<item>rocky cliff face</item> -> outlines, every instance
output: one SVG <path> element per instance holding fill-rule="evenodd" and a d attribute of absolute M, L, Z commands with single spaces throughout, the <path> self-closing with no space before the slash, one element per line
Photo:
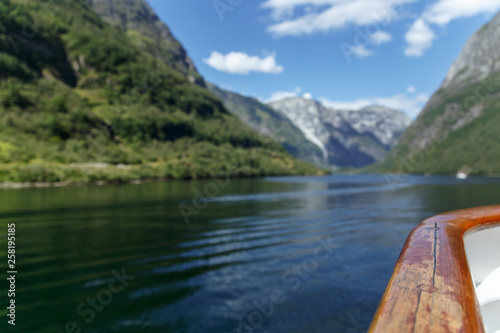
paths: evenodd
<path fill-rule="evenodd" d="M 461 84 L 469 84 L 479 82 L 487 77 L 492 73 L 500 70 L 500 12 L 496 17 L 473 35 L 466 44 L 462 52 L 449 70 L 443 83 L 442 88 L 447 88 Z"/>
<path fill-rule="evenodd" d="M 85 0 L 87 4 L 105 20 L 109 23 L 127 33 L 127 34 L 136 45 L 150 54 L 168 64 L 186 76 L 190 81 L 198 84 L 204 86 L 204 82 L 186 51 L 181 44 L 173 35 L 169 29 L 158 17 L 146 0 Z"/>
<path fill-rule="evenodd" d="M 326 126 L 321 121 L 321 115 L 325 113 L 326 109 L 319 103 L 311 100 L 300 98 L 288 98 L 286 99 L 268 104 L 268 105 L 282 114 L 290 120 L 296 127 L 300 129 L 307 139 L 321 149 L 324 159 L 328 160 L 328 151 L 325 145 L 325 143 L 328 131 Z"/>
<path fill-rule="evenodd" d="M 440 89 L 434 94 L 417 119 L 402 137 L 385 162 L 379 165 L 379 171 L 406 173 L 454 174 L 464 169 L 473 174 L 500 174 L 500 115 L 498 111 L 500 107 L 500 13 L 491 21 L 476 32 L 469 40 L 447 74 Z"/>
<path fill-rule="evenodd" d="M 329 109 L 318 102 L 313 100 L 295 97 L 268 104 L 284 115 L 298 128 L 304 133 L 305 137 L 321 149 L 323 155 L 324 163 L 339 167 L 361 167 L 371 164 L 384 158 L 389 150 L 394 146 L 401 135 L 409 125 L 411 121 L 404 113 L 381 107 L 370 107 L 355 111 L 345 111 Z"/>

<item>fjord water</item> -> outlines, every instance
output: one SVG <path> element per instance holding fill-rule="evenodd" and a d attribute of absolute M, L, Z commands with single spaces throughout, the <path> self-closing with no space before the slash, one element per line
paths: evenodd
<path fill-rule="evenodd" d="M 7 224 L 16 223 L 16 327 L 7 324 L 6 301 L 1 302 L 0 332 L 286 332 L 362 332 L 367 330 L 407 235 L 422 219 L 450 210 L 499 203 L 499 179 L 475 178 L 462 181 L 449 177 L 415 177 L 391 178 L 375 175 L 339 176 L 216 181 L 166 182 L 119 186 L 0 190 L 0 271 L 7 276 Z M 4 277 L 1 284 L 2 300 L 6 300 L 7 283 Z M 180 208 L 190 216 L 187 220 L 181 215 Z M 209 197 L 199 199 L 205 191 Z"/>

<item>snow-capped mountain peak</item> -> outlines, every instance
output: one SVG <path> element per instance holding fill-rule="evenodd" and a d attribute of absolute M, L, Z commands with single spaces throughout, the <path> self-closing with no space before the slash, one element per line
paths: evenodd
<path fill-rule="evenodd" d="M 364 166 L 383 159 L 387 153 L 397 142 L 399 138 L 412 121 L 404 113 L 380 106 L 367 107 L 360 110 L 336 110 L 327 108 L 317 101 L 299 97 L 291 97 L 268 104 L 289 119 L 296 127 L 300 129 L 309 140 L 322 149 L 326 163 L 338 166 L 350 166 L 355 167 Z"/>

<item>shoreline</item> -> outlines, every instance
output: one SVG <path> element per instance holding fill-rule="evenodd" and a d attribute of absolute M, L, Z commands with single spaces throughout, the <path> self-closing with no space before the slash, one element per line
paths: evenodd
<path fill-rule="evenodd" d="M 210 177 L 208 178 L 190 178 L 176 179 L 170 178 L 119 180 L 84 182 L 73 181 L 53 182 L 0 182 L 0 190 L 5 189 L 16 189 L 39 188 L 81 187 L 89 187 L 115 185 L 138 185 L 146 183 L 157 182 L 188 181 L 202 181 L 227 178 L 227 177 Z M 302 175 L 276 175 L 270 176 L 228 177 L 232 180 L 239 179 L 250 179 L 274 177 L 301 177 L 316 176 L 339 175 L 351 175 L 356 176 L 364 173 L 329 173 L 331 174 L 315 175 L 310 175 L 306 174 Z M 406 176 L 438 177 L 442 176 L 449 177 L 455 177 L 454 175 L 434 174 L 435 175 L 423 174 L 403 174 L 381 173 L 366 173 L 367 174 L 389 175 L 405 177 Z M 500 178 L 500 174 L 491 174 L 493 175 L 469 176 L 472 178 Z"/>
<path fill-rule="evenodd" d="M 70 181 L 60 182 L 21 182 L 23 183 L 15 182 L 4 182 L 0 183 L 0 189 L 14 189 L 37 188 L 46 188 L 73 187 L 96 186 L 119 185 L 136 185 L 148 182 L 172 181 L 168 179 L 159 179 L 155 180 L 151 179 L 152 180 L 141 180 L 119 181 L 107 181 L 85 182 L 74 182 Z"/>
<path fill-rule="evenodd" d="M 105 180 L 90 182 L 67 181 L 59 182 L 0 182 L 0 189 L 15 189 L 38 188 L 49 188 L 72 187 L 86 187 L 116 185 L 138 185 L 146 183 L 157 182 L 189 181 L 204 181 L 228 178 L 232 180 L 243 179 L 252 179 L 274 177 L 287 177 L 291 176 L 295 177 L 324 176 L 328 174 L 320 175 L 311 175 L 307 174 L 299 175 L 285 175 L 254 176 L 240 177 L 236 176 L 224 177 L 193 178 L 174 179 L 172 178 L 160 178 L 124 180 L 119 180 L 103 181 Z"/>

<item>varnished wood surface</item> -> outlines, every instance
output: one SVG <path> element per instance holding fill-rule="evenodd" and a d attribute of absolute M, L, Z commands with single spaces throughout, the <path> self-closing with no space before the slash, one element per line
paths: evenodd
<path fill-rule="evenodd" d="M 462 237 L 467 233 L 500 223 L 500 206 L 485 207 L 456 211 L 439 215 L 424 221 L 415 228 L 409 236 L 395 267 L 394 271 L 370 328 L 370 333 L 441 332 L 452 332 L 481 333 L 485 332 L 475 292 L 474 284 L 468 266 Z"/>

